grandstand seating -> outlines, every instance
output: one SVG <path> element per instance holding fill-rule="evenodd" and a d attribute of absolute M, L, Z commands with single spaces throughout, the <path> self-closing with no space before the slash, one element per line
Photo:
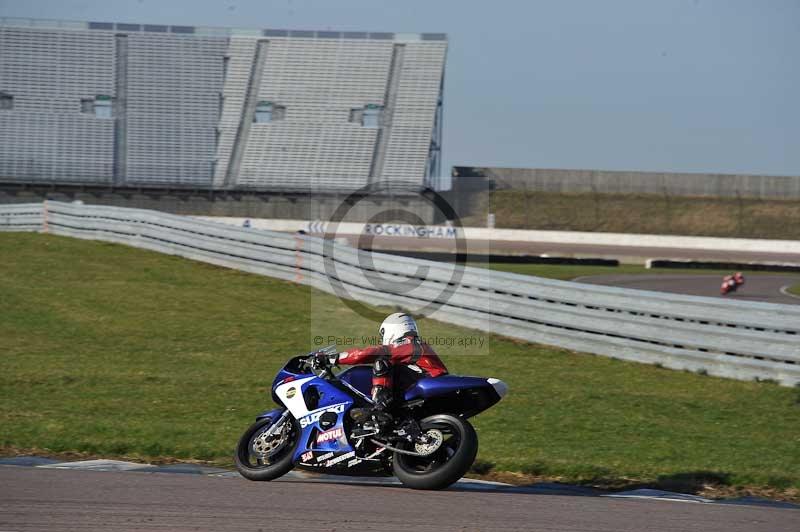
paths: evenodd
<path fill-rule="evenodd" d="M 442 79 L 447 43 L 445 35 L 315 31 L 254 30 L 93 22 L 71 22 L 0 18 L 0 170 L 0 180 L 40 183 L 105 183 L 116 186 L 182 186 L 223 189 L 288 190 L 351 190 L 374 181 L 388 181 L 398 186 L 422 187 L 429 181 L 431 163 L 438 155 Z"/>
<path fill-rule="evenodd" d="M 114 33 L 0 26 L 0 91 L 13 97 L 13 108 L 0 110 L 0 176 L 50 181 L 77 179 L 91 182 L 110 181 L 112 177 L 114 146 L 114 125 L 112 121 L 98 118 L 81 112 L 81 100 L 98 95 L 114 94 Z"/>

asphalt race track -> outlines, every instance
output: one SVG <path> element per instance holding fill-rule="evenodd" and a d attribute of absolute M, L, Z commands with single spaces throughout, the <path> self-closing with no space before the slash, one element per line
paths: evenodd
<path fill-rule="evenodd" d="M 636 262 L 643 263 L 645 259 L 684 259 L 725 262 L 800 263 L 800 254 L 792 253 L 773 253 L 649 247 L 617 246 L 590 244 L 561 244 L 557 243 L 487 240 L 471 240 L 466 243 L 468 253 L 474 254 L 525 255 L 548 255 L 556 257 L 599 258 L 618 258 L 625 262 Z M 451 238 L 376 237 L 370 240 L 362 236 L 346 236 L 347 240 L 355 247 L 364 247 L 376 250 L 404 250 L 438 252 L 456 252 L 456 241 Z"/>
<path fill-rule="evenodd" d="M 800 304 L 800 297 L 791 295 L 781 289 L 800 283 L 800 275 L 785 274 L 781 275 L 752 275 L 746 276 L 746 283 L 736 292 L 725 296 L 721 296 L 719 290 L 722 280 L 722 275 L 712 275 L 628 274 L 630 275 L 609 275 L 587 276 L 574 279 L 580 282 L 621 287 L 635 289 L 659 291 L 711 297 L 723 297 L 726 299 L 742 301 L 759 301 L 784 304 Z"/>
<path fill-rule="evenodd" d="M 133 472 L 108 472 L 0 466 L 0 531 L 164 531 L 280 531 L 409 530 L 424 532 L 443 530 L 475 531 L 480 530 L 503 531 L 533 530 L 633 532 L 654 531 L 797 532 L 800 510 L 788 508 L 597 497 L 466 491 L 421 492 L 395 487 L 299 482 L 254 483 L 240 478 L 218 478 L 200 475 Z"/>

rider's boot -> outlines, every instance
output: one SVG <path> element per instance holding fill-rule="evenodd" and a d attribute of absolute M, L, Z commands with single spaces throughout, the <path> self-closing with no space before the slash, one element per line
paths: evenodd
<path fill-rule="evenodd" d="M 390 425 L 393 419 L 391 415 L 388 411 L 392 400 L 392 390 L 382 386 L 375 386 L 372 393 L 373 405 L 368 407 L 351 409 L 350 416 L 357 424 L 351 434 L 353 438 L 357 438 L 372 435 L 377 435 Z"/>

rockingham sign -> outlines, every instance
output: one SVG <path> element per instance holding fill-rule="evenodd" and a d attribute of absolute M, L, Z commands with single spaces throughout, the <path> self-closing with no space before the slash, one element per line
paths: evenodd
<path fill-rule="evenodd" d="M 447 226 L 417 226 L 401 224 L 369 224 L 363 224 L 363 228 L 360 234 L 374 236 L 395 236 L 425 238 L 457 238 L 457 231 L 455 227 Z"/>
<path fill-rule="evenodd" d="M 374 237 L 378 236 L 422 238 L 432 238 L 455 239 L 458 235 L 457 227 L 449 226 L 400 224 L 396 223 L 342 223 L 336 224 L 336 233 L 340 235 L 357 235 Z M 324 234 L 332 228 L 329 222 L 317 220 L 315 221 L 301 222 L 305 225 L 303 229 L 306 233 L 315 234 Z"/>

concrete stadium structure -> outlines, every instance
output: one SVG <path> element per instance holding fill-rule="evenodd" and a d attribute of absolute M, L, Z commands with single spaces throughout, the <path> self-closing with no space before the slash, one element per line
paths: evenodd
<path fill-rule="evenodd" d="M 184 187 L 214 190 L 314 191 L 353 190 L 377 180 L 416 191 L 429 185 L 429 177 L 439 175 L 443 71 L 447 46 L 446 35 L 320 31 L 258 30 L 95 22 L 74 22 L 0 18 L 0 181 L 128 187 Z"/>

